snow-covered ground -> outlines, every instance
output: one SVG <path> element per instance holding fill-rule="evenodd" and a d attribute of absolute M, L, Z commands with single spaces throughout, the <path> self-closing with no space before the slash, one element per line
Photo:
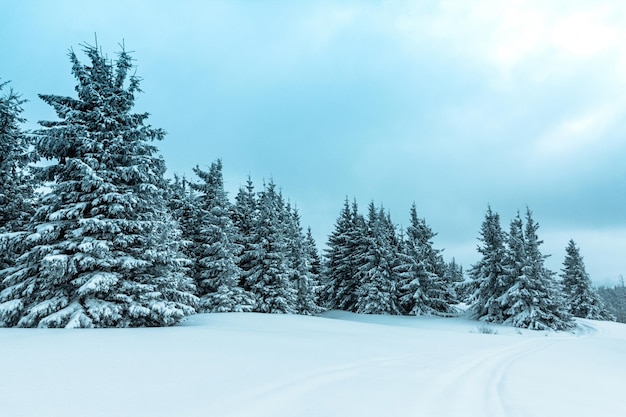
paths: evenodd
<path fill-rule="evenodd" d="M 250 417 L 393 416 L 593 416 L 626 416 L 626 324 L 580 320 L 574 333 L 534 332 L 489 325 L 497 334 L 481 333 L 482 324 L 463 318 L 430 318 L 356 315 L 342 312 L 328 312 L 322 317 L 250 314 L 210 314 L 193 316 L 177 327 L 148 329 L 65 330 L 0 329 L 0 417 L 43 416 L 75 417 L 241 416 Z"/>

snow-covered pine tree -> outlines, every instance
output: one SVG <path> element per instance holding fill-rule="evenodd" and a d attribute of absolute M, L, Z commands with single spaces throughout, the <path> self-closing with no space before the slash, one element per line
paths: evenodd
<path fill-rule="evenodd" d="M 434 248 L 432 240 L 436 235 L 427 224 L 425 220 L 418 217 L 415 203 L 410 210 L 410 224 L 405 233 L 404 248 L 400 256 L 400 263 L 398 271 L 400 275 L 400 302 L 403 313 L 411 315 L 451 313 L 455 311 L 450 304 L 454 297 L 453 287 L 449 285 L 445 277 L 446 266 L 440 250 Z"/>
<path fill-rule="evenodd" d="M 523 222 L 518 211 L 515 218 L 511 221 L 509 234 L 507 236 L 507 242 L 505 256 L 505 268 L 503 281 L 504 293 L 497 299 L 503 312 L 501 322 L 515 325 L 526 313 L 528 308 L 527 301 L 529 284 L 528 279 L 525 275 L 527 271 L 528 258 L 526 254 L 526 242 L 524 234 L 524 227 Z"/>
<path fill-rule="evenodd" d="M 181 251 L 189 260 L 188 271 L 188 275 L 193 278 L 198 275 L 198 266 L 194 257 L 195 247 L 194 243 L 195 237 L 200 235 L 199 209 L 197 196 L 192 189 L 189 181 L 183 176 L 182 178 L 175 174 L 173 180 L 168 182 L 168 194 L 167 201 L 168 207 L 175 221 L 177 221 L 181 230 Z"/>
<path fill-rule="evenodd" d="M 449 297 L 448 304 L 457 304 L 464 301 L 465 297 L 463 290 L 464 274 L 462 265 L 456 263 L 454 256 L 451 261 L 445 264 L 444 281 L 447 289 L 447 293 Z"/>
<path fill-rule="evenodd" d="M 0 95 L 0 284 L 2 271 L 14 264 L 15 256 L 14 252 L 8 245 L 10 238 L 17 238 L 14 234 L 22 232 L 30 218 L 34 213 L 34 180 L 27 165 L 34 160 L 33 153 L 28 150 L 30 142 L 26 134 L 21 130 L 20 126 L 25 120 L 21 117 L 23 100 L 13 90 L 9 90 L 7 93 Z M 0 94 L 8 83 L 0 83 Z"/>
<path fill-rule="evenodd" d="M 281 196 L 276 190 L 276 185 L 271 180 L 258 195 L 258 216 L 254 222 L 251 237 L 251 247 L 248 261 L 250 269 L 243 275 L 247 286 L 254 295 L 257 300 L 253 311 L 267 313 L 297 313 L 296 298 L 297 293 L 290 279 L 290 269 L 288 263 L 288 250 L 284 226 L 281 222 L 285 217 L 285 206 Z"/>
<path fill-rule="evenodd" d="M 318 251 L 317 246 L 310 227 L 308 227 L 305 239 L 306 250 L 310 261 L 311 273 L 315 278 L 318 283 L 322 272 L 322 263 L 320 255 Z"/>
<path fill-rule="evenodd" d="M 426 238 L 423 245 L 424 257 L 429 277 L 426 292 L 429 306 L 434 314 L 452 314 L 457 312 L 450 303 L 455 301 L 453 285 L 447 281 L 445 277 L 446 265 L 442 255 L 442 250 L 433 248 L 432 238 L 436 235 L 426 223 L 424 219 L 420 219 L 421 223 L 423 236 Z"/>
<path fill-rule="evenodd" d="M 586 271 L 583 260 L 578 248 L 573 240 L 570 240 L 566 249 L 566 254 L 561 275 L 562 279 L 562 283 L 565 300 L 569 313 L 576 317 L 600 320 L 608 320 L 610 316 L 604 307 L 597 293 L 592 286 L 590 277 Z"/>
<path fill-rule="evenodd" d="M 505 255 L 505 243 L 506 235 L 501 228 L 499 215 L 493 211 L 489 205 L 481 227 L 479 239 L 481 243 L 477 248 L 478 252 L 482 255 L 481 259 L 471 267 L 469 274 L 472 280 L 473 291 L 469 299 L 473 313 L 478 319 L 491 322 L 504 322 L 504 315 L 498 298 L 507 290 L 506 282 Z"/>
<path fill-rule="evenodd" d="M 83 65 L 73 51 L 69 52 L 78 98 L 41 94 L 43 100 L 54 108 L 60 120 L 40 122 L 42 129 L 36 132 L 36 150 L 40 156 L 53 161 L 52 165 L 40 168 L 40 178 L 53 183 L 51 192 L 44 196 L 36 214 L 28 226 L 29 233 L 15 268 L 5 279 L 6 287 L 0 294 L 0 320 L 4 326 L 36 327 L 123 327 L 171 325 L 195 311 L 194 284 L 185 274 L 186 259 L 179 252 L 180 229 L 167 210 L 164 196 L 166 192 L 165 165 L 151 141 L 163 139 L 165 132 L 145 124 L 148 114 L 131 114 L 140 81 L 134 74 L 131 56 L 122 48 L 115 62 L 106 58 L 97 46 L 85 45 L 83 49 L 90 62 Z"/>
<path fill-rule="evenodd" d="M 231 212 L 231 217 L 237 232 L 235 243 L 243 248 L 239 256 L 238 265 L 241 270 L 241 277 L 239 282 L 239 286 L 249 291 L 250 289 L 247 284 L 246 277 L 252 268 L 255 257 L 253 244 L 255 224 L 258 220 L 259 215 L 258 204 L 252 180 L 249 175 L 245 187 L 240 187 L 235 199 L 235 204 Z"/>
<path fill-rule="evenodd" d="M 286 236 L 288 252 L 288 262 L 291 272 L 291 276 L 290 280 L 294 286 L 297 293 L 296 302 L 296 309 L 298 314 L 309 315 L 318 315 L 323 309 L 318 306 L 318 293 L 319 287 L 318 276 L 312 273 L 312 267 L 311 249 L 306 237 L 302 232 L 299 213 L 296 207 L 292 207 L 288 202 L 285 212 L 287 216 L 285 223 L 286 229 Z"/>
<path fill-rule="evenodd" d="M 367 249 L 364 255 L 365 260 L 358 275 L 360 279 L 357 291 L 356 312 L 364 314 L 399 314 L 399 310 L 396 304 L 397 296 L 397 285 L 398 279 L 394 269 L 397 263 L 397 259 L 394 244 L 396 243 L 395 228 L 382 209 L 377 210 L 372 201 L 368 208 L 367 231 L 366 237 Z"/>
<path fill-rule="evenodd" d="M 524 242 L 525 261 L 522 270 L 516 274 L 515 281 L 512 287 L 507 292 L 507 296 L 499 298 L 500 303 L 509 306 L 505 312 L 506 318 L 503 322 L 514 326 L 537 330 L 551 329 L 556 330 L 564 330 L 572 327 L 572 320 L 566 309 L 560 289 L 554 278 L 554 273 L 545 267 L 544 262 L 546 257 L 541 252 L 539 248 L 543 242 L 537 236 L 538 225 L 532 217 L 532 212 L 527 208 L 526 223 L 523 236 Z M 508 276 L 504 282 L 510 282 Z"/>
<path fill-rule="evenodd" d="M 241 270 L 238 265 L 238 256 L 243 248 L 236 243 L 237 232 L 230 217 L 230 204 L 223 186 L 222 163 L 219 159 L 212 163 L 208 172 L 201 170 L 197 165 L 193 170 L 203 182 L 191 185 L 197 192 L 198 217 L 194 219 L 199 225 L 199 234 L 193 237 L 192 244 L 194 248 L 193 254 L 197 268 L 196 282 L 200 299 L 199 310 L 203 312 L 251 312 L 255 302 L 253 295 L 238 286 L 241 275 Z"/>
<path fill-rule="evenodd" d="M 365 220 L 358 211 L 358 206 L 355 200 L 351 205 L 346 197 L 343 208 L 336 222 L 334 231 L 329 237 L 326 252 L 322 296 L 322 301 L 324 306 L 331 309 L 335 308 L 347 311 L 356 311 L 357 291 L 359 283 L 359 272 L 365 260 L 364 254 L 367 248 Z"/>
<path fill-rule="evenodd" d="M 421 227 L 415 204 L 413 204 L 410 211 L 410 224 L 405 233 L 405 238 L 403 239 L 402 250 L 398 253 L 399 260 L 396 270 L 399 279 L 398 286 L 398 294 L 400 313 L 408 315 L 418 315 L 427 314 L 431 312 L 428 298 L 426 294 L 426 289 L 428 285 L 429 277 L 423 256 L 423 250 L 421 242 Z"/>
<path fill-rule="evenodd" d="M 330 309 L 337 308 L 339 303 L 337 296 L 341 283 L 345 283 L 352 279 L 353 273 L 347 262 L 348 253 L 346 248 L 347 244 L 347 234 L 352 225 L 352 217 L 348 198 L 346 197 L 343 207 L 335 223 L 335 229 L 328 238 L 327 247 L 325 250 L 324 263 L 321 280 L 322 286 L 320 294 L 320 303 L 325 307 Z"/>

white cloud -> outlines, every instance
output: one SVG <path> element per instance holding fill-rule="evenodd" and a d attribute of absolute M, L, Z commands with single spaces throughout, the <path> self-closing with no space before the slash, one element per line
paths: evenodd
<path fill-rule="evenodd" d="M 612 142 L 611 136 L 606 135 L 607 131 L 617 122 L 625 107 L 624 103 L 617 103 L 600 108 L 594 109 L 584 114 L 567 119 L 559 123 L 537 139 L 534 146 L 535 156 L 545 159 L 561 159 L 584 155 L 592 151 L 596 153 L 604 151 L 609 148 Z"/>
<path fill-rule="evenodd" d="M 626 14 L 626 3 L 619 1 L 584 1 L 580 2 L 560 1 L 511 1 L 487 0 L 483 1 L 441 0 L 436 10 L 426 13 L 420 3 L 412 9 L 388 8 L 387 12 L 393 14 L 393 28 L 404 40 L 421 48 L 426 44 L 436 42 L 441 49 L 463 58 L 471 65 L 481 67 L 495 75 L 494 86 L 510 88 L 519 78 L 536 82 L 555 77 L 584 61 L 604 55 L 609 56 L 613 67 L 618 64 L 623 70 L 626 53 L 626 28 L 623 24 Z M 609 65 L 598 70 L 626 83 L 626 72 L 615 70 Z"/>
<path fill-rule="evenodd" d="M 568 55 L 579 58 L 590 58 L 601 53 L 614 48 L 620 49 L 620 53 L 625 51 L 619 41 L 625 38 L 626 32 L 622 27 L 613 24 L 609 22 L 609 16 L 612 11 L 605 7 L 604 8 L 582 12 L 576 12 L 556 21 L 552 27 L 550 34 L 549 40 L 556 49 Z"/>

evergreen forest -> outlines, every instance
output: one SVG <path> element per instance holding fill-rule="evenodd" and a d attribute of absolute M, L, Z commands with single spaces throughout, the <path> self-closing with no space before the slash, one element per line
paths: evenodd
<path fill-rule="evenodd" d="M 573 317 L 626 321 L 626 292 L 623 287 L 594 289 L 575 241 L 569 242 L 561 271 L 557 274 L 545 266 L 537 224 L 530 209 L 516 216 L 505 232 L 498 214 L 488 207 L 478 237 L 479 261 L 466 270 L 453 258 L 445 260 L 442 249 L 433 246 L 436 234 L 418 213 L 416 203 L 408 209 L 410 224 L 404 230 L 398 227 L 384 207 L 371 203 L 362 211 L 356 201 L 345 198 L 324 250 L 320 251 L 310 228 L 304 227 L 297 208 L 273 180 L 256 183 L 250 177 L 231 200 L 224 188 L 222 160 L 216 158 L 206 168 L 190 167 L 195 176 L 166 178 L 166 164 L 155 143 L 165 138 L 165 131 L 150 124 L 148 113 L 133 113 L 136 96 L 142 91 L 131 55 L 122 48 L 111 60 L 97 46 L 83 45 L 84 63 L 73 50 L 68 55 L 76 84 L 74 96 L 42 95 L 38 96 L 56 112 L 57 120 L 41 121 L 37 130 L 24 131 L 23 98 L 5 82 L 0 84 L 0 326 L 67 328 L 171 326 L 191 314 L 207 312 L 248 312 L 316 315 L 330 308 L 365 314 L 456 316 L 466 309 L 478 320 L 537 330 L 567 330 L 574 326 Z"/>

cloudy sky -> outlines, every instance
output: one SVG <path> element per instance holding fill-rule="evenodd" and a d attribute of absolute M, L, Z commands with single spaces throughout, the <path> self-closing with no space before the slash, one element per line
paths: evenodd
<path fill-rule="evenodd" d="M 54 112 L 37 98 L 37 93 L 74 95 L 74 83 L 67 54 L 69 48 L 79 51 L 81 42 L 94 43 L 94 32 L 103 51 L 113 58 L 122 41 L 135 57 L 144 92 L 138 99 L 136 110 L 151 112 L 150 123 L 169 132 L 160 146 L 171 173 L 191 174 L 191 167 L 222 158 L 226 183 L 232 197 L 249 173 L 259 188 L 263 180 L 272 178 L 301 210 L 302 222 L 311 226 L 320 246 L 324 246 L 345 198 L 356 198 L 363 210 L 370 201 L 384 205 L 398 225 L 406 225 L 412 201 L 437 234 L 436 243 L 448 259 L 455 257 L 467 268 L 477 260 L 476 239 L 488 204 L 502 216 L 504 229 L 517 211 L 529 206 L 538 222 L 550 268 L 559 271 L 569 238 L 576 240 L 594 282 L 615 281 L 626 269 L 626 2 L 589 0 L 379 1 L 48 1 L 23 0 L 3 4 L 0 16 L 0 75 L 28 100 L 24 114 L 33 128 L 38 120 L 55 119 Z"/>

